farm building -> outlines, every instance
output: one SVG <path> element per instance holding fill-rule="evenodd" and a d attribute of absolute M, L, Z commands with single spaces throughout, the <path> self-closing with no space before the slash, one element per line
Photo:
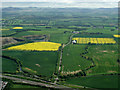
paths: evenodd
<path fill-rule="evenodd" d="M 75 40 L 73 40 L 72 43 L 75 44 L 78 42 Z"/>

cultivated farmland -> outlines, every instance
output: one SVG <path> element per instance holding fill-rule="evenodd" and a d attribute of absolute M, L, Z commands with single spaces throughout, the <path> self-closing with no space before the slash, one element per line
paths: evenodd
<path fill-rule="evenodd" d="M 118 68 L 118 64 L 120 63 L 117 62 L 118 56 L 118 46 L 116 45 L 95 45 L 91 46 L 88 50 L 88 52 L 85 56 L 93 58 L 94 63 L 95 61 L 96 66 L 93 68 L 87 71 L 88 76 L 89 75 L 98 74 L 106 74 L 115 73 L 119 72 Z"/>
<path fill-rule="evenodd" d="M 12 29 L 23 29 L 23 27 L 15 27 Z"/>
<path fill-rule="evenodd" d="M 57 43 L 47 42 L 36 42 L 34 43 L 30 43 L 16 46 L 13 46 L 6 49 L 9 50 L 25 50 L 28 51 L 26 50 L 31 51 L 57 51 L 61 45 L 62 44 Z"/>
<path fill-rule="evenodd" d="M 69 84 L 80 85 L 89 87 L 94 88 L 98 88 L 98 89 L 102 88 L 106 88 L 107 90 L 108 86 L 110 88 L 118 88 L 118 83 L 117 85 L 118 80 L 119 80 L 117 75 L 110 76 L 108 75 L 104 76 L 100 75 L 102 76 L 97 75 L 99 76 L 86 77 L 82 77 L 72 78 L 67 80 L 67 84 Z"/>
<path fill-rule="evenodd" d="M 63 51 L 63 55 L 62 66 L 62 73 L 64 74 L 68 74 L 66 73 L 71 74 L 72 74 L 73 71 L 73 74 L 77 72 L 79 72 L 86 69 L 92 65 L 92 62 L 88 60 L 87 60 L 84 58 L 80 56 L 80 54 L 85 52 L 85 49 L 86 45 L 70 45 L 66 47 L 65 47 Z"/>
<path fill-rule="evenodd" d="M 113 35 L 114 37 L 119 38 L 120 38 L 120 35 Z"/>
<path fill-rule="evenodd" d="M 4 77 L 7 76 L 25 79 L 28 79 L 37 83 L 42 83 L 46 87 L 50 87 L 55 86 L 52 88 L 58 88 L 57 86 L 67 89 L 81 88 L 91 88 L 95 89 L 112 88 L 112 89 L 117 88 L 117 81 L 120 73 L 118 69 L 120 64 L 119 50 L 118 45 L 119 47 L 119 38 L 120 32 L 119 34 L 118 17 L 118 8 L 105 8 L 93 9 L 71 8 L 50 8 L 28 7 L 18 8 L 12 7 L 8 7 L 2 9 L 3 16 L 0 22 L 2 25 L 2 36 L 1 34 L 3 44 L 2 49 L 2 54 L 0 57 L 3 57 L 3 61 L 2 68 Z M 17 88 L 21 87 L 28 87 L 33 88 L 28 85 L 24 85 L 16 84 L 16 82 L 24 83 L 17 80 L 14 85 L 9 87 Z M 31 83 L 29 84 L 33 85 L 36 83 Z M 41 85 L 37 86 L 42 88 Z M 24 82 L 27 83 L 29 82 Z"/>
<path fill-rule="evenodd" d="M 1 30 L 11 30 L 9 29 L 0 29 Z"/>
<path fill-rule="evenodd" d="M 96 44 L 115 44 L 117 42 L 113 39 L 115 38 L 74 38 L 71 40 L 76 40 L 78 42 L 76 43 L 83 44 L 89 44 L 87 43 Z"/>
<path fill-rule="evenodd" d="M 2 65 L 3 69 L 2 67 L 2 72 L 10 72 L 15 73 L 17 70 L 17 65 L 15 61 L 4 58 L 2 58 Z M 7 63 L 7 64 L 6 65 L 6 63 Z"/>
<path fill-rule="evenodd" d="M 55 65 L 57 61 L 57 52 L 36 52 L 32 51 L 34 52 L 26 51 L 3 51 L 3 55 L 13 57 L 11 58 L 16 58 L 16 60 L 19 60 L 22 64 L 23 71 L 35 74 L 37 74 L 49 77 L 50 76 L 52 75 L 55 70 Z"/>

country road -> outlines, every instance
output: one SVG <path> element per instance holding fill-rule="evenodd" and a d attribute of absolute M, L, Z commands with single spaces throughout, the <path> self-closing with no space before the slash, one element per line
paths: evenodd
<path fill-rule="evenodd" d="M 76 34 L 72 34 L 74 35 L 71 35 L 68 43 L 64 45 L 64 47 L 63 48 L 71 43 L 72 39 L 72 37 Z"/>
<path fill-rule="evenodd" d="M 67 44 L 63 44 L 62 47 L 60 57 L 59 67 L 58 72 L 60 73 L 61 68 L 62 64 L 62 60 L 63 52 L 64 47 L 68 46 L 71 42 L 72 41 L 72 37 L 76 34 L 72 34 L 69 39 L 69 42 Z"/>
<path fill-rule="evenodd" d="M 72 90 L 73 89 L 62 85 L 56 85 L 58 84 L 52 85 L 48 84 L 35 81 L 27 80 L 13 77 L 3 75 L 1 76 L 0 74 L 0 77 L 9 79 L 14 81 L 15 82 L 23 83 L 31 85 L 43 86 L 49 88 L 63 89 L 67 90 L 66 89 Z"/>

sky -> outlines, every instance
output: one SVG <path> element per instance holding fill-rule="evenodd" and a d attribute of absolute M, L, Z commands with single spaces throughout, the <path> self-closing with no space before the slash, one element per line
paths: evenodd
<path fill-rule="evenodd" d="M 79 2 L 119 2 L 119 0 L 0 0 L 3 2 L 64 2 L 68 3 Z"/>
<path fill-rule="evenodd" d="M 31 6 L 35 7 L 33 6 L 46 7 L 72 7 L 87 8 L 113 8 L 118 7 L 118 4 L 119 0 L 2 0 L 2 2 L 40 2 L 42 3 L 39 3 L 39 5 L 35 5 L 34 3 L 30 4 L 30 3 L 25 5 L 24 3 L 24 5 L 19 3 L 20 4 L 15 5 L 15 4 L 12 5 L 11 3 L 9 4 L 10 3 L 4 4 L 2 5 L 6 7 L 9 6 L 7 7 L 11 6 L 13 7 L 22 6 L 20 7 L 24 6 L 22 7 L 27 6 L 25 7 L 29 6 L 33 7 Z M 43 4 L 42 2 L 46 2 L 46 5 L 45 3 Z M 47 4 L 48 3 L 50 4 Z"/>

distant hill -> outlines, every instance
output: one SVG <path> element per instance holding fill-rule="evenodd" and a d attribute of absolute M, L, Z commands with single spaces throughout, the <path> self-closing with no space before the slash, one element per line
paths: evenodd
<path fill-rule="evenodd" d="M 15 10 L 13 11 L 18 10 L 23 10 L 21 8 L 13 7 L 9 7 L 1 9 L 4 11 L 12 11 Z"/>

